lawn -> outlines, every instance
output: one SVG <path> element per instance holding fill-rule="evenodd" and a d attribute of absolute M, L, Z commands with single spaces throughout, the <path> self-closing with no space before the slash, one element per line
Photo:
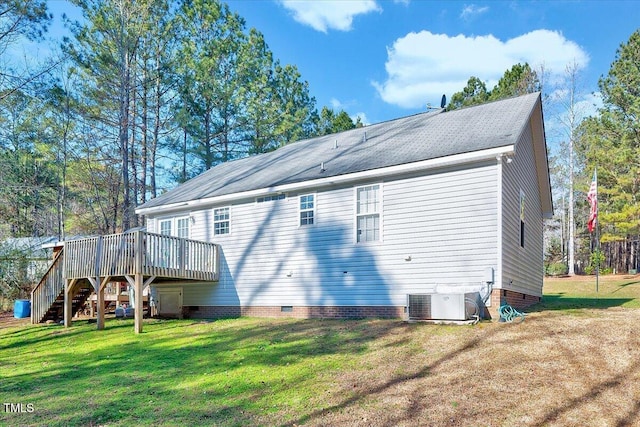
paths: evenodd
<path fill-rule="evenodd" d="M 596 300 L 594 278 L 547 280 L 544 302 L 531 310 L 522 324 L 483 322 L 473 326 L 440 326 L 391 320 L 309 320 L 248 318 L 213 321 L 183 320 L 145 320 L 144 333 L 135 336 L 131 320 L 108 320 L 103 332 L 84 321 L 76 321 L 72 327 L 11 325 L 0 330 L 0 394 L 3 404 L 0 425 L 93 426 L 259 425 L 468 426 L 618 426 L 640 424 L 640 339 L 635 329 L 640 319 L 640 281 L 636 278 L 602 278 Z"/>
<path fill-rule="evenodd" d="M 544 286 L 544 301 L 537 308 L 545 310 L 562 310 L 588 308 L 604 308 L 613 307 L 640 308 L 640 276 L 613 275 L 600 277 L 596 285 L 596 276 L 577 276 L 570 278 L 546 278 Z"/>

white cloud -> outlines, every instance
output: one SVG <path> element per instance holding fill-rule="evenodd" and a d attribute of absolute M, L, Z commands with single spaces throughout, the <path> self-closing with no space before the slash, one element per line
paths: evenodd
<path fill-rule="evenodd" d="M 339 110 L 343 108 L 343 104 L 339 100 L 335 98 L 331 98 L 330 101 L 331 108 L 335 110 Z"/>
<path fill-rule="evenodd" d="M 350 116 L 350 117 L 354 123 L 356 122 L 358 118 L 359 118 L 362 124 L 366 126 L 367 125 L 371 124 L 367 118 L 365 113 L 363 112 L 359 112 L 354 115 Z"/>
<path fill-rule="evenodd" d="M 545 73 L 551 80 L 561 78 L 567 65 L 575 62 L 579 69 L 587 66 L 589 59 L 588 54 L 574 42 L 567 40 L 560 32 L 545 30 L 537 30 L 502 42 L 492 35 L 470 37 L 463 35 L 452 36 L 424 31 L 417 33 L 412 32 L 394 42 L 392 46 L 387 48 L 388 57 L 385 66 L 388 75 L 384 82 L 371 82 L 385 102 L 406 108 L 420 108 L 428 103 L 439 105 L 442 94 L 446 94 L 448 99 L 454 93 L 462 90 L 471 76 L 477 77 L 486 83 L 490 91 L 506 71 L 516 64 L 527 62 L 534 70 L 544 65 Z"/>
<path fill-rule="evenodd" d="M 461 18 L 467 20 L 484 13 L 488 11 L 489 7 L 488 6 L 480 7 L 476 5 L 472 4 L 470 5 L 465 5 L 460 15 Z"/>
<path fill-rule="evenodd" d="M 293 12 L 293 16 L 296 21 L 304 25 L 308 25 L 318 31 L 326 33 L 329 29 L 333 29 L 343 31 L 349 31 L 352 27 L 353 18 L 358 15 L 381 11 L 375 0 L 332 0 L 316 1 L 294 0 L 281 0 L 281 4 L 287 9 Z"/>

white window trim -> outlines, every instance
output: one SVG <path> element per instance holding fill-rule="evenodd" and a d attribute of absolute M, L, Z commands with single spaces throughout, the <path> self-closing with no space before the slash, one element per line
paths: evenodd
<path fill-rule="evenodd" d="M 383 207 L 384 193 L 384 187 L 382 182 L 376 182 L 355 186 L 353 189 L 353 219 L 354 217 L 353 240 L 354 244 L 361 245 L 376 245 L 382 243 L 384 240 L 383 223 L 384 225 L 383 217 L 384 205 Z M 375 185 L 379 185 L 379 208 L 378 212 L 379 218 L 379 237 L 377 241 L 368 241 L 358 242 L 358 217 L 362 215 L 358 215 L 358 189 Z"/>
<path fill-rule="evenodd" d="M 297 198 L 298 210 L 297 220 L 298 222 L 298 227 L 314 227 L 317 223 L 317 213 L 316 209 L 317 207 L 317 193 L 305 193 L 303 194 L 299 194 Z M 313 196 L 313 209 L 301 209 L 301 203 L 300 198 L 306 196 Z M 313 224 L 301 224 L 301 219 L 300 214 L 305 211 L 313 211 Z"/>
<path fill-rule="evenodd" d="M 229 204 L 229 206 L 220 206 L 216 207 L 211 210 L 213 229 L 212 227 L 213 238 L 220 238 L 230 236 L 232 232 L 232 208 Z M 223 221 L 215 221 L 215 211 L 219 209 L 228 209 L 228 214 L 229 232 L 222 234 L 215 234 L 215 224 Z"/>
<path fill-rule="evenodd" d="M 185 218 L 188 222 L 188 234 L 187 239 L 192 239 L 192 231 L 191 214 L 185 214 L 187 215 L 169 216 L 156 218 L 156 223 L 155 232 L 158 234 L 162 234 L 161 225 L 164 222 L 171 222 L 171 232 L 169 235 L 173 237 L 178 237 L 177 233 L 178 229 L 178 221 Z"/>

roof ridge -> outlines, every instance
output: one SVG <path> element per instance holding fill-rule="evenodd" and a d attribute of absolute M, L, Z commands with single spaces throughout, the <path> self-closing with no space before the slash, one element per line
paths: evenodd
<path fill-rule="evenodd" d="M 308 138 L 285 145 L 271 152 L 249 156 L 221 164 L 143 204 L 140 208 L 145 209 L 204 199 L 256 190 L 264 190 L 280 185 L 297 183 L 335 176 L 344 175 L 437 158 L 507 146 L 515 144 L 539 96 L 539 92 L 500 100 L 448 112 L 443 109 L 435 109 L 340 132 Z"/>

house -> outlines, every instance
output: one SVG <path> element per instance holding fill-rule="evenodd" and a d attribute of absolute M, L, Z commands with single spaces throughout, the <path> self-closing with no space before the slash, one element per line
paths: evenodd
<path fill-rule="evenodd" d="M 22 298 L 27 295 L 34 282 L 38 281 L 42 274 L 47 268 L 48 262 L 51 258 L 50 250 L 46 247 L 50 242 L 55 241 L 56 237 L 22 237 L 20 238 L 7 238 L 0 242 L 0 278 L 4 281 L 7 286 L 0 295 L 0 307 L 2 306 L 3 297 Z"/>
<path fill-rule="evenodd" d="M 335 134 L 299 141 L 270 152 L 221 164 L 137 208 L 136 212 L 146 217 L 147 232 L 215 243 L 219 250 L 219 281 L 175 281 L 151 284 L 151 293 L 160 312 L 206 318 L 229 316 L 358 317 L 367 316 L 404 317 L 409 294 L 463 293 L 488 287 L 491 297 L 485 303 L 494 313 L 501 300 L 520 308 L 541 300 L 543 277 L 543 219 L 552 216 L 553 209 L 540 93 L 536 93 L 453 111 L 431 111 Z"/>

